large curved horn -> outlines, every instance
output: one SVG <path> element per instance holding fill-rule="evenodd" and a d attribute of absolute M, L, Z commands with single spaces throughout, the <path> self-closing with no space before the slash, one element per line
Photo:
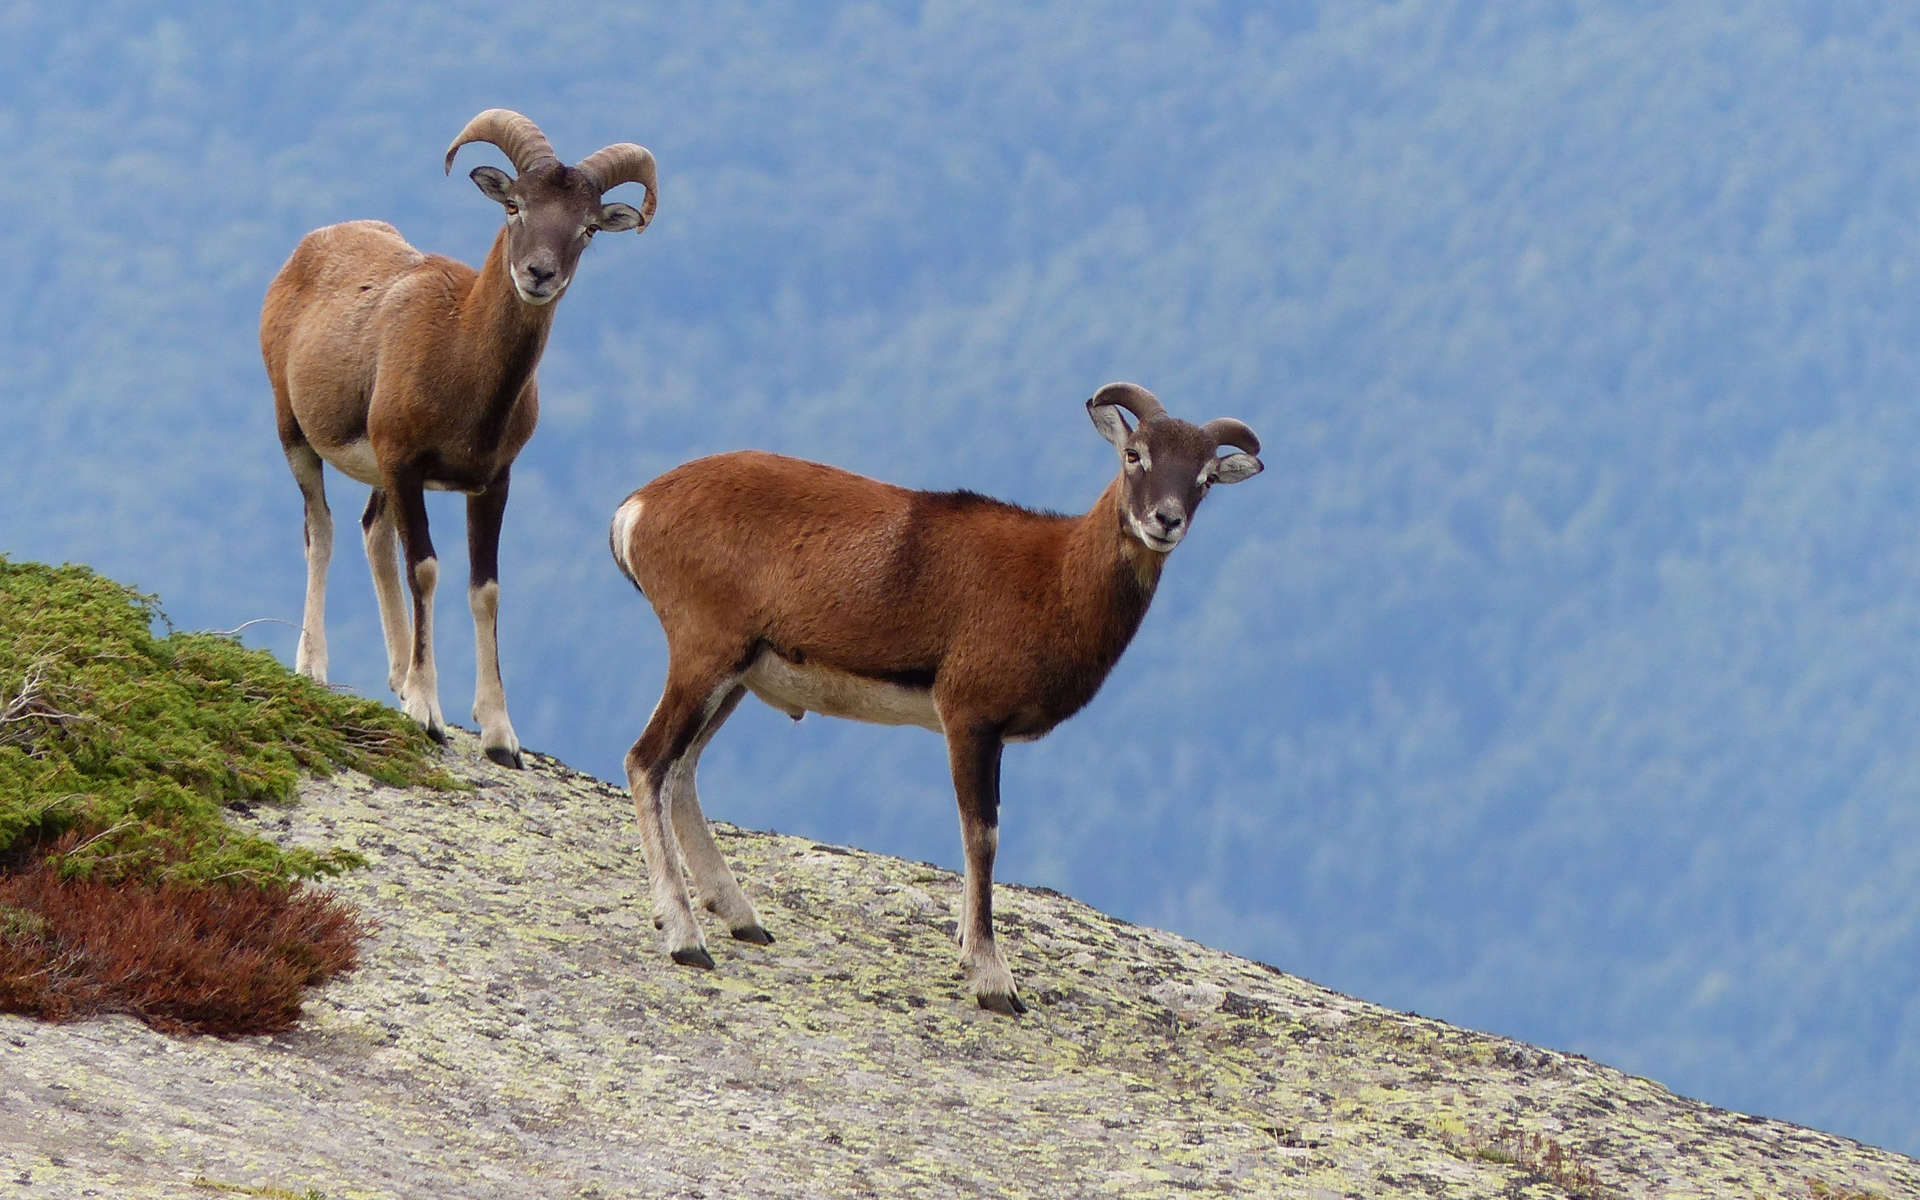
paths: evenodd
<path fill-rule="evenodd" d="M 642 229 L 653 218 L 657 204 L 656 162 L 649 150 L 637 144 L 624 142 L 607 146 L 577 163 L 576 169 L 587 175 L 603 193 L 622 183 L 639 183 L 646 188 L 646 197 L 640 209 Z"/>
<path fill-rule="evenodd" d="M 1089 409 L 1110 405 L 1116 405 L 1130 411 L 1140 423 L 1165 415 L 1165 409 L 1154 394 L 1139 385 L 1128 382 L 1113 382 L 1101 387 L 1088 402 Z"/>
<path fill-rule="evenodd" d="M 450 173 L 456 152 L 462 146 L 471 142 L 484 141 L 495 145 L 505 152 L 518 174 L 524 174 L 530 167 L 544 159 L 557 159 L 548 139 L 532 120 L 517 112 L 502 108 L 492 108 L 477 114 L 453 141 L 446 152 L 444 169 Z"/>
<path fill-rule="evenodd" d="M 1232 418 L 1218 418 L 1208 422 L 1200 428 L 1214 446 L 1228 445 L 1252 454 L 1258 454 L 1260 450 L 1259 439 L 1247 424 Z"/>

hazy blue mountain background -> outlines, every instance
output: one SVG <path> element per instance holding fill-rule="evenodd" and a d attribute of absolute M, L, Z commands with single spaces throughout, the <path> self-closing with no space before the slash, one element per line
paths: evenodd
<path fill-rule="evenodd" d="M 605 521 L 627 490 L 688 457 L 747 444 L 825 459 L 912 485 L 973 488 L 1042 507 L 1084 509 L 1115 470 L 1080 401 L 1109 378 L 1142 380 L 1186 417 L 1242 416 L 1266 441 L 1264 476 L 1211 497 L 1130 653 L 1087 713 L 1007 761 L 1001 878 L 1048 885 L 1372 999 L 1594 1055 L 1694 1095 L 1920 1153 L 1920 404 L 1920 71 L 1920 8 L 1796 3 L 921 4 L 307 7 L 45 3 L 0 0 L 0 143 L 11 192 L 0 234 L 0 552 L 89 564 L 162 595 L 175 624 L 245 632 L 291 660 L 303 586 L 298 497 L 275 442 L 255 334 L 261 291 L 302 232 L 347 217 L 391 219 L 420 247 L 478 261 L 500 218 L 463 174 L 498 153 L 470 147 L 447 179 L 439 155 L 473 112 L 499 103 L 533 115 L 569 159 L 629 138 L 659 156 L 663 195 L 654 228 L 590 246 L 541 368 L 544 423 L 517 468 L 504 548 L 503 652 L 515 723 L 527 743 L 612 779 L 657 696 L 665 659 L 656 622 L 606 558 Z M 959 838 L 939 739 L 745 708 L 706 757 L 702 793 L 713 816 L 956 864 Z M 334 479 L 340 537 L 329 614 L 335 679 L 384 697 L 384 652 L 353 520 L 365 489 Z M 457 586 L 439 610 L 444 706 L 462 720 L 471 697 L 471 635 Z M 450 572 L 463 570 L 459 501 L 431 509 Z"/>

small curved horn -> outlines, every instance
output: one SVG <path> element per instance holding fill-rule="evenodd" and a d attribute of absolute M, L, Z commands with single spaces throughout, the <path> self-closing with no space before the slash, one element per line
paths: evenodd
<path fill-rule="evenodd" d="M 1140 423 L 1165 415 L 1165 409 L 1152 393 L 1139 385 L 1128 382 L 1113 382 L 1101 387 L 1087 403 L 1090 409 L 1108 405 L 1116 405 L 1130 411 Z"/>
<path fill-rule="evenodd" d="M 1233 418 L 1219 418 L 1210 421 L 1201 427 L 1203 432 L 1215 446 L 1228 445 L 1249 453 L 1258 454 L 1260 450 L 1259 438 L 1245 423 Z"/>
<path fill-rule="evenodd" d="M 477 114 L 453 141 L 446 152 L 444 169 L 450 173 L 457 150 L 465 144 L 482 140 L 495 145 L 505 152 L 518 174 L 523 174 L 533 165 L 545 159 L 557 159 L 548 139 L 532 120 L 517 112 L 502 108 L 492 108 Z"/>
<path fill-rule="evenodd" d="M 640 183 L 646 190 L 646 197 L 640 208 L 642 229 L 651 221 L 657 206 L 656 167 L 654 157 L 646 148 L 633 143 L 622 142 L 605 147 L 577 163 L 576 169 L 587 175 L 603 193 L 622 183 Z"/>

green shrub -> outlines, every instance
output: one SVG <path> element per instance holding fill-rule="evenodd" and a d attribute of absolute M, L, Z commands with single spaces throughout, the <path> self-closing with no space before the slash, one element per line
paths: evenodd
<path fill-rule="evenodd" d="M 82 567 L 14 563 L 0 556 L 0 866 L 19 866 L 72 831 L 84 836 L 57 864 L 66 874 L 181 882 L 244 878 L 266 883 L 333 873 L 356 864 L 348 851 L 287 850 L 227 826 L 219 812 L 226 804 L 290 802 L 299 777 L 347 767 L 397 785 L 452 785 L 431 759 L 432 744 L 403 713 L 293 676 L 274 657 L 219 634 L 174 632 L 155 637 L 156 602 Z"/>
<path fill-rule="evenodd" d="M 291 802 L 299 778 L 347 767 L 396 785 L 453 786 L 416 723 L 388 707 L 336 693 L 290 673 L 273 657 L 218 634 L 153 631 L 165 622 L 153 600 L 82 567 L 15 563 L 0 555 L 0 1009 L 65 1019 L 103 1010 L 130 1012 L 161 1028 L 235 1033 L 283 1028 L 297 1016 L 301 989 L 351 966 L 366 926 L 333 897 L 305 889 L 302 881 L 352 868 L 363 860 L 345 849 L 286 849 L 225 822 L 223 807 Z"/>

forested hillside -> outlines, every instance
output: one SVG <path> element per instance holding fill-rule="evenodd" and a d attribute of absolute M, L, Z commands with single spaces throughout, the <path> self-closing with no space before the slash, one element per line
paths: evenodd
<path fill-rule="evenodd" d="M 474 111 L 504 103 L 539 119 L 564 156 L 631 138 L 659 156 L 663 199 L 653 228 L 591 245 L 541 367 L 544 422 L 516 470 L 503 553 L 502 649 L 522 740 L 611 779 L 657 694 L 665 659 L 655 620 L 605 558 L 605 520 L 628 489 L 695 454 L 748 445 L 826 459 L 909 484 L 972 488 L 1041 507 L 1084 509 L 1115 467 L 1079 405 L 1102 381 L 1138 378 L 1184 417 L 1241 416 L 1263 436 L 1266 474 L 1211 501 L 1104 695 L 1045 742 L 1008 753 L 1001 878 L 1047 885 L 1378 1001 L 1593 1055 L 1706 1099 L 1920 1151 L 1920 603 L 1916 287 L 1920 280 L 1920 11 L 1807 4 L 1409 3 L 1004 8 L 903 4 L 545 13 L 492 5 L 229 14 L 218 6 L 104 5 L 83 25 L 38 2 L 0 9 L 0 133 L 22 195 L 0 241 L 17 277 L 0 298 L 1 552 L 81 561 L 163 595 L 184 628 L 299 620 L 299 499 L 275 444 L 254 334 L 260 292 L 303 231 L 328 221 L 378 215 L 428 249 L 478 261 L 499 216 L 439 155 Z M 706 757 L 702 796 L 715 817 L 956 864 L 958 836 L 937 738 L 756 712 L 738 717 Z M 380 633 L 358 547 L 343 534 L 330 592 L 335 678 L 384 697 Z M 466 713 L 472 646 L 457 599 L 440 613 L 443 703 Z M 459 505 L 435 505 L 436 537 L 458 572 Z M 291 661 L 295 630 L 263 623 L 246 634 Z M 335 481 L 336 513 L 357 513 L 364 490 Z"/>

